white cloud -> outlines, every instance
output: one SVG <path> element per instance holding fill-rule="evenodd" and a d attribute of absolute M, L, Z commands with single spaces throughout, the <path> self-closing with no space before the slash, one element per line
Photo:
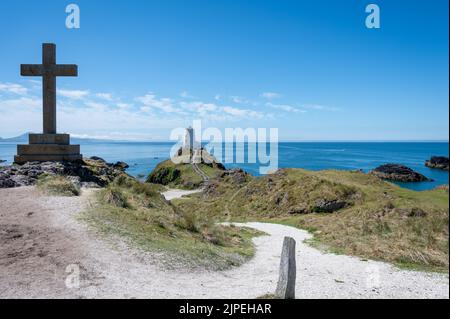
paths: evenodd
<path fill-rule="evenodd" d="M 190 111 L 193 111 L 199 113 L 204 114 L 208 112 L 212 112 L 216 111 L 219 107 L 215 104 L 211 103 L 195 102 L 180 102 L 180 106 Z"/>
<path fill-rule="evenodd" d="M 42 106 L 42 103 L 40 99 L 34 98 L 24 97 L 17 99 L 4 100 L 0 100 L 0 111 L 4 111 L 5 113 L 15 111 L 13 110 L 20 109 L 33 109 L 38 108 Z"/>
<path fill-rule="evenodd" d="M 275 104 L 271 103 L 266 103 L 266 106 L 273 107 L 271 108 L 282 110 L 288 112 L 298 113 L 299 112 L 303 113 L 307 112 L 305 110 L 301 110 L 297 108 L 290 105 Z"/>
<path fill-rule="evenodd" d="M 113 99 L 112 94 L 110 93 L 97 93 L 96 96 L 101 99 L 108 101 L 112 101 Z"/>
<path fill-rule="evenodd" d="M 238 96 L 230 96 L 230 98 L 234 103 L 239 104 L 246 104 L 250 102 L 246 99 L 242 97 Z"/>
<path fill-rule="evenodd" d="M 221 100 L 221 95 L 220 94 L 216 94 L 214 97 L 214 99 L 218 101 Z"/>
<path fill-rule="evenodd" d="M 168 98 L 157 98 L 156 95 L 151 92 L 141 97 L 137 97 L 136 100 L 137 101 L 141 103 L 148 109 L 150 108 L 157 109 L 164 112 L 169 113 L 182 113 L 180 109 L 176 107 L 175 106 L 173 100 Z"/>
<path fill-rule="evenodd" d="M 23 95 L 27 94 L 28 90 L 23 86 L 19 84 L 9 83 L 0 83 L 0 92 L 15 93 L 13 94 Z"/>
<path fill-rule="evenodd" d="M 282 97 L 282 95 L 278 93 L 272 92 L 264 92 L 261 94 L 261 98 L 262 97 L 266 99 L 274 99 Z"/>
<path fill-rule="evenodd" d="M 76 100 L 81 99 L 89 95 L 89 91 L 87 90 L 66 90 L 61 89 L 57 90 L 57 93 L 62 96 L 70 99 L 74 99 Z"/>
<path fill-rule="evenodd" d="M 226 106 L 222 108 L 222 111 L 231 116 L 239 118 L 262 118 L 263 114 L 259 112 L 251 110 L 243 109 L 227 106 Z"/>
<path fill-rule="evenodd" d="M 300 106 L 305 109 L 317 110 L 330 111 L 339 111 L 340 109 L 336 107 L 331 107 L 322 105 L 314 104 L 307 104 Z"/>

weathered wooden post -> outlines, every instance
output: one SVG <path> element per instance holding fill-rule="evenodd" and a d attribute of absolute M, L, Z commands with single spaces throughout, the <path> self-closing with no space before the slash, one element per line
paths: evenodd
<path fill-rule="evenodd" d="M 285 237 L 283 243 L 280 265 L 280 269 L 279 278 L 275 294 L 277 298 L 286 299 L 295 299 L 296 268 L 295 247 L 296 243 L 294 239 L 290 237 Z"/>

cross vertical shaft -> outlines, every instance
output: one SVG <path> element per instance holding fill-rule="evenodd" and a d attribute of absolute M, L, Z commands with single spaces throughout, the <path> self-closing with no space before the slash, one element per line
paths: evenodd
<path fill-rule="evenodd" d="M 44 71 L 43 78 L 43 134 L 56 134 L 56 76 L 50 72 Z M 44 44 L 42 48 L 42 62 L 45 71 L 51 69 L 51 66 L 56 64 L 56 52 L 54 44 Z"/>

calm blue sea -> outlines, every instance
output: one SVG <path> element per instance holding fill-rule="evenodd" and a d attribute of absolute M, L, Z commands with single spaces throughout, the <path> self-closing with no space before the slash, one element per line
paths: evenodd
<path fill-rule="evenodd" d="M 345 142 L 281 142 L 279 146 L 279 167 L 285 168 L 290 167 L 314 170 L 332 169 L 347 170 L 361 169 L 367 171 L 386 163 L 397 163 L 405 165 L 435 180 L 434 182 L 412 183 L 400 184 L 404 187 L 416 190 L 424 190 L 433 188 L 439 185 L 450 183 L 448 172 L 430 169 L 424 166 L 424 161 L 434 155 L 449 156 L 449 146 L 448 142 Z M 126 161 L 130 166 L 128 172 L 135 176 L 145 176 L 161 161 L 168 158 L 174 142 L 151 142 L 147 143 L 119 142 L 88 142 L 80 145 L 84 156 L 99 156 L 110 162 L 119 161 Z M 10 143 L 0 143 L 0 159 L 7 160 L 10 164 L 16 151 L 16 144 Z M 259 175 L 259 164 L 252 163 L 236 164 L 226 164 L 226 168 L 240 167 L 254 175 Z"/>

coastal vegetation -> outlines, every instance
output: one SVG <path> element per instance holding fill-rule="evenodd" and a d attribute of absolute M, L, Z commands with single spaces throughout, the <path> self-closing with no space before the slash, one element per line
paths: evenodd
<path fill-rule="evenodd" d="M 77 183 L 65 176 L 59 175 L 55 175 L 43 174 L 38 177 L 37 183 L 37 188 L 46 194 L 50 195 L 67 196 L 79 196 L 81 192 L 79 183 Z"/>
<path fill-rule="evenodd" d="M 117 178 L 105 188 L 98 192 L 96 203 L 80 217 L 103 235 L 118 235 L 145 251 L 164 252 L 166 266 L 170 267 L 180 263 L 194 267 L 200 267 L 208 269 L 225 269 L 233 265 L 239 265 L 253 256 L 254 252 L 254 247 L 251 239 L 261 233 L 251 229 L 220 225 L 216 224 L 216 220 L 211 216 L 198 214 L 194 211 L 186 212 L 178 207 L 174 206 L 161 195 L 162 186 L 146 183 L 141 183 L 130 177 L 123 175 Z"/>
<path fill-rule="evenodd" d="M 175 163 L 170 159 L 159 163 L 155 169 L 150 173 L 146 180 L 148 183 L 159 184 L 171 187 L 175 187 L 185 189 L 194 189 L 199 187 L 202 185 L 203 181 L 202 177 L 198 174 L 195 171 L 191 164 L 187 163 Z M 209 178 L 214 178 L 223 171 L 223 169 L 213 164 L 199 163 L 198 166 Z"/>
<path fill-rule="evenodd" d="M 225 221 L 263 221 L 281 223 L 308 230 L 314 234 L 311 244 L 331 252 L 346 254 L 390 262 L 403 267 L 436 271 L 448 271 L 449 261 L 449 198 L 448 187 L 428 191 L 418 192 L 402 188 L 372 175 L 357 171 L 343 171 L 329 170 L 316 172 L 299 169 L 283 169 L 276 173 L 260 177 L 254 177 L 240 170 L 228 171 L 207 184 L 202 194 L 195 194 L 187 199 L 173 201 L 175 206 L 186 212 L 191 212 Z"/>

